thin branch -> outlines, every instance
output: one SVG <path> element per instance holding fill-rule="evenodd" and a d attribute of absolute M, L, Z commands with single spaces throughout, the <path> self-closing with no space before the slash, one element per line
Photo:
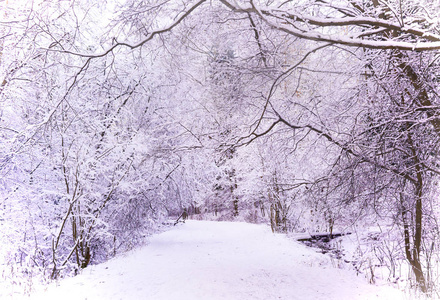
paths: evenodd
<path fill-rule="evenodd" d="M 88 58 L 90 59 L 104 57 L 117 48 L 124 46 L 133 49 L 139 48 L 151 40 L 156 36 L 170 31 L 179 24 L 195 10 L 202 4 L 208 0 L 201 0 L 191 7 L 185 12 L 173 23 L 165 28 L 153 31 L 149 34 L 148 34 L 146 38 L 136 44 L 131 44 L 124 42 L 118 42 L 111 46 L 110 48 L 99 54 L 88 54 L 75 52 L 64 50 L 63 51 L 50 49 L 45 50 L 52 51 L 56 51 L 82 57 Z"/>
<path fill-rule="evenodd" d="M 289 76 L 289 74 L 306 60 L 308 56 L 314 53 L 319 50 L 329 46 L 331 46 L 331 44 L 325 44 L 311 50 L 304 55 L 301 60 L 284 72 L 277 77 L 273 83 L 266 98 L 266 101 L 261 114 L 254 129 L 252 131 L 246 138 L 256 134 L 256 132 L 259 127 L 260 126 L 268 107 L 271 98 L 275 92 L 276 88 L 280 82 Z"/>
<path fill-rule="evenodd" d="M 358 158 L 362 161 L 367 162 L 380 168 L 391 172 L 400 177 L 402 177 L 412 182 L 416 182 L 416 179 L 411 176 L 400 171 L 396 169 L 379 163 L 359 153 L 357 153 L 352 149 L 333 138 L 331 135 L 311 125 L 299 126 L 293 125 L 284 119 L 280 117 L 280 121 L 289 127 L 293 129 L 307 128 L 316 133 L 320 136 L 323 137 L 333 144 L 337 146 L 346 153 L 354 156 Z"/>
<path fill-rule="evenodd" d="M 263 9 L 257 8 L 251 0 L 251 6 L 242 7 L 227 0 L 221 0 L 219 1 L 235 12 L 242 13 L 255 13 L 264 21 L 272 27 L 289 34 L 297 37 L 320 42 L 326 42 L 355 47 L 359 47 L 373 49 L 395 49 L 407 51 L 427 51 L 440 49 L 440 36 L 436 34 L 412 27 L 401 26 L 400 24 L 378 18 L 361 16 L 338 18 L 321 18 L 308 15 L 298 14 L 284 10 L 280 10 L 276 11 L 268 8 Z M 314 31 L 306 31 L 295 27 L 287 20 L 321 27 L 337 27 L 346 26 L 369 27 L 377 27 L 391 31 L 398 31 L 402 33 L 408 33 L 430 42 L 409 42 L 386 40 L 370 40 L 357 37 L 352 37 L 341 34 L 326 34 Z M 268 19 L 271 17 L 275 18 L 277 22 Z"/>

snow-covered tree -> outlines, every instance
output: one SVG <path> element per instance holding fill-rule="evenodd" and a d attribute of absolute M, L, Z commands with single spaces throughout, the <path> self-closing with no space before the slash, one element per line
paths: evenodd
<path fill-rule="evenodd" d="M 56 278 L 63 270 L 72 272 L 141 243 L 142 237 L 166 216 L 176 214 L 185 208 L 205 204 L 221 206 L 229 201 L 236 216 L 240 207 L 248 209 L 257 202 L 262 214 L 273 212 L 271 219 L 276 226 L 306 228 L 293 222 L 304 210 L 311 211 L 308 219 L 325 224 L 329 231 L 339 222 L 370 216 L 400 225 L 402 233 L 402 249 L 421 289 L 426 292 L 430 286 L 421 259 L 428 256 L 424 241 L 436 241 L 428 230 L 435 230 L 432 200 L 438 173 L 438 140 L 440 133 L 438 86 L 438 51 L 440 47 L 439 1 L 392 0 L 288 1 L 239 0 L 157 1 L 129 1 L 118 3 L 114 1 L 34 2 L 21 6 L 3 1 L 0 25 L 0 192 L 2 209 L 0 215 L 3 237 L 11 242 L 9 259 L 15 263 L 24 261 Z"/>

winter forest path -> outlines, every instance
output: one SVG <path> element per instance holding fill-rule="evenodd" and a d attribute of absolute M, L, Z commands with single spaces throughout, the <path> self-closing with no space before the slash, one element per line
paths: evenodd
<path fill-rule="evenodd" d="M 166 232 L 153 236 L 147 246 L 111 260 L 106 263 L 88 268 L 79 276 L 62 281 L 58 287 L 52 287 L 45 293 L 32 299 L 153 299 L 192 299 L 238 299 L 242 300 L 251 299 L 302 299 L 324 300 L 337 299 L 404 299 L 402 293 L 390 287 L 368 285 L 362 276 L 357 277 L 351 270 L 337 268 L 330 258 L 287 238 L 283 235 L 273 234 L 268 226 L 239 223 L 196 221 L 187 221 L 186 224 L 180 225 Z"/>

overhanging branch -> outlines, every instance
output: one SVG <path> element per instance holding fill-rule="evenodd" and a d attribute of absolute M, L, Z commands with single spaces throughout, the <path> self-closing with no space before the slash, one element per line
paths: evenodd
<path fill-rule="evenodd" d="M 92 58 L 98 58 L 103 57 L 107 55 L 115 49 L 119 47 L 123 47 L 124 46 L 133 49 L 139 48 L 151 40 L 156 36 L 170 31 L 178 25 L 195 10 L 207 0 L 201 0 L 192 6 L 185 12 L 174 22 L 170 25 L 164 28 L 153 31 L 146 36 L 146 38 L 135 44 L 131 44 L 126 42 L 118 42 L 111 46 L 110 48 L 99 54 L 89 54 L 74 52 L 65 50 L 59 51 L 61 50 L 46 49 L 49 51 L 58 51 L 64 53 L 70 54 L 91 59 Z"/>
<path fill-rule="evenodd" d="M 292 12 L 287 10 L 273 9 L 269 7 L 257 7 L 251 0 L 250 5 L 242 6 L 238 5 L 236 1 L 220 0 L 227 7 L 237 13 L 253 13 L 257 15 L 271 27 L 296 37 L 314 41 L 338 44 L 353 47 L 357 47 L 373 49 L 394 49 L 406 51 L 425 51 L 440 50 L 440 35 L 411 26 L 405 25 L 376 17 L 362 16 L 347 16 L 339 18 L 323 18 Z M 390 31 L 400 32 L 402 34 L 410 34 L 420 39 L 414 42 L 407 42 L 394 39 L 380 40 L 366 39 L 362 32 L 365 28 L 372 30 L 377 30 L 377 32 Z M 352 26 L 361 29 L 358 36 L 349 36 L 345 33 L 333 34 L 328 34 L 307 28 L 300 28 L 292 23 L 299 24 L 313 25 L 319 28 L 329 27 L 334 28 L 345 26 Z"/>

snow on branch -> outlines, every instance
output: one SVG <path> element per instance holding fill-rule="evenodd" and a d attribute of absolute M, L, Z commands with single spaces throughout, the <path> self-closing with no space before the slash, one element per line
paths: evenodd
<path fill-rule="evenodd" d="M 146 36 L 146 38 L 135 44 L 131 44 L 124 42 L 118 42 L 113 45 L 109 48 L 103 52 L 99 54 L 90 54 L 80 53 L 69 51 L 63 50 L 61 52 L 78 56 L 91 59 L 103 57 L 107 55 L 115 49 L 119 47 L 124 46 L 133 49 L 138 48 L 142 46 L 151 40 L 156 36 L 170 31 L 178 25 L 195 10 L 202 4 L 208 0 L 200 0 L 183 13 L 180 17 L 176 17 L 176 21 L 169 25 L 161 29 L 153 31 Z M 51 51 L 57 51 L 56 49 Z"/>
<path fill-rule="evenodd" d="M 422 26 L 415 26 L 411 23 L 405 24 L 391 20 L 380 14 L 376 16 L 365 16 L 342 13 L 340 17 L 313 16 L 305 13 L 296 12 L 288 9 L 284 9 L 267 7 L 259 7 L 251 0 L 248 5 L 238 5 L 236 1 L 219 0 L 230 9 L 238 13 L 252 13 L 257 15 L 265 22 L 272 27 L 289 34 L 297 37 L 309 40 L 332 43 L 349 46 L 376 49 L 392 49 L 408 51 L 419 51 L 440 50 L 440 36 L 434 32 L 422 29 Z M 357 34 L 347 35 L 346 26 L 353 28 Z M 341 12 L 342 8 L 338 7 L 337 12 Z M 407 38 L 408 34 L 413 36 L 409 39 Z M 419 20 L 419 22 L 426 23 L 427 21 Z M 329 6 L 325 6 L 328 11 Z"/>

